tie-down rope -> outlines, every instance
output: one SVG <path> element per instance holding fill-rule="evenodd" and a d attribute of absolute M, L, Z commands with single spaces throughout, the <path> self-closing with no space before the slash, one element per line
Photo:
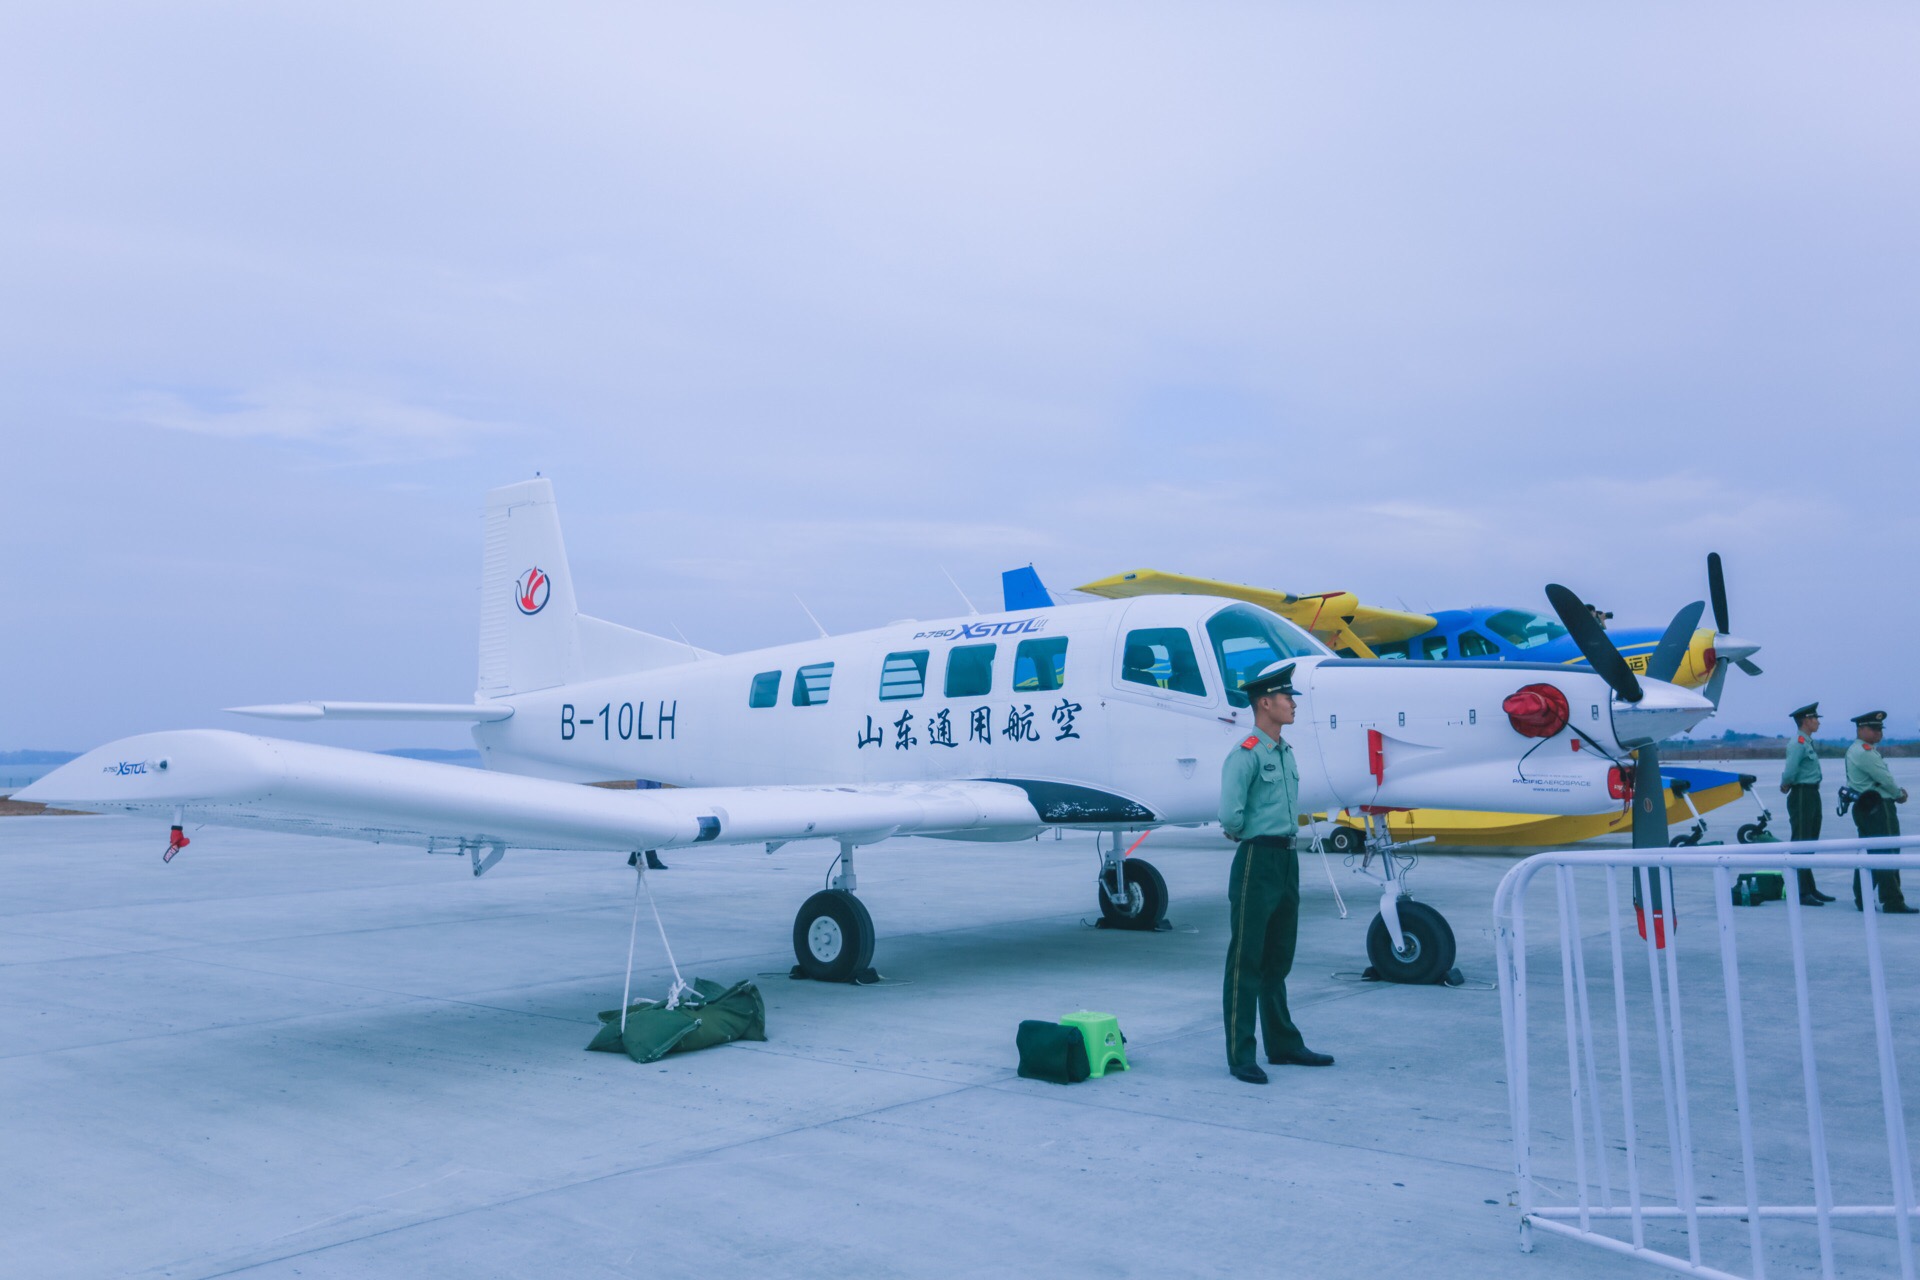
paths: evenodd
<path fill-rule="evenodd" d="M 1348 918 L 1348 910 L 1331 868 L 1331 864 L 1322 839 L 1319 822 L 1311 823 L 1313 849 L 1320 854 L 1325 872 L 1335 897 L 1339 916 L 1342 920 Z"/>
<path fill-rule="evenodd" d="M 646 881 L 644 856 L 636 853 L 634 857 L 637 878 L 630 929 L 629 948 L 621 1009 L 620 1028 L 624 1036 L 630 998 L 632 969 L 637 936 L 638 908 L 641 894 L 644 890 L 674 977 L 674 984 L 668 995 L 665 1007 L 670 1010 L 677 1008 L 682 992 L 691 993 L 692 989 L 684 980 L 677 966 L 649 885 Z"/>

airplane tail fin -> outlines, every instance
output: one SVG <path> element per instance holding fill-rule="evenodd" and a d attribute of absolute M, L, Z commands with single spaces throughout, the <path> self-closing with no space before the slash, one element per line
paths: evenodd
<path fill-rule="evenodd" d="M 538 478 L 489 491 L 486 504 L 477 697 L 496 698 L 582 680 L 681 663 L 712 655 L 691 646 L 579 614 L 550 480 Z"/>
<path fill-rule="evenodd" d="M 1055 603 L 1033 567 L 1030 563 L 1025 567 L 1003 571 L 1003 602 L 1006 612 L 1052 607 Z"/>
<path fill-rule="evenodd" d="M 551 687 L 569 681 L 575 668 L 578 645 L 577 606 L 550 480 L 535 479 L 489 491 L 486 502 L 478 696 L 486 698 Z"/>

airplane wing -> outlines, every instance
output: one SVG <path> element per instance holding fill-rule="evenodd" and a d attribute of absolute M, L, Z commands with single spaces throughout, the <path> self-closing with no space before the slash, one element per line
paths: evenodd
<path fill-rule="evenodd" d="M 181 730 L 125 738 L 84 754 L 17 793 L 14 798 L 95 812 L 147 814 L 187 822 L 328 835 L 450 851 L 473 850 L 478 875 L 481 849 L 620 850 L 663 849 L 705 843 L 752 843 L 834 836 L 871 843 L 895 834 L 969 833 L 987 839 L 1029 835 L 1043 826 L 1033 803 L 1018 785 L 977 781 L 896 783 L 835 786 L 766 786 L 614 790 L 217 730 Z"/>
<path fill-rule="evenodd" d="M 1112 598 L 1157 594 L 1186 594 L 1213 595 L 1242 600 L 1269 609 L 1306 630 L 1334 650 L 1365 658 L 1375 658 L 1371 645 L 1404 640 L 1428 631 L 1437 624 L 1433 616 L 1362 606 L 1351 592 L 1334 592 L 1303 595 L 1148 569 L 1142 569 L 1097 580 L 1079 587 L 1079 591 Z"/>
<path fill-rule="evenodd" d="M 230 713 L 261 718 L 302 721 L 324 719 L 439 721 L 477 723 L 499 722 L 512 718 L 514 708 L 506 703 L 444 704 L 356 702 L 346 701 L 309 701 L 289 704 L 269 704 L 227 708 Z"/>

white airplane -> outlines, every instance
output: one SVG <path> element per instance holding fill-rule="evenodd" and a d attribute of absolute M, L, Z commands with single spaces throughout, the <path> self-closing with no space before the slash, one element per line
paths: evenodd
<path fill-rule="evenodd" d="M 1166 914 L 1167 886 L 1150 863 L 1122 855 L 1121 832 L 1216 821 L 1220 761 L 1253 731 L 1243 681 L 1275 661 L 1296 661 L 1297 721 L 1286 733 L 1298 757 L 1304 811 L 1439 807 L 1538 813 L 1594 813 L 1618 807 L 1632 782 L 1628 752 L 1690 728 L 1714 711 L 1701 694 L 1657 680 L 1622 687 L 1590 671 L 1509 662 L 1424 664 L 1343 660 L 1296 626 L 1255 605 L 1200 596 L 1155 596 L 894 626 L 725 656 L 579 614 L 550 482 L 541 478 L 495 490 L 487 497 L 477 696 L 471 705 L 311 702 L 234 710 L 286 720 L 406 719 L 469 722 L 489 772 L 218 730 L 159 731 L 108 743 L 51 772 L 17 797 L 84 810 L 169 816 L 176 848 L 186 822 L 337 836 L 467 854 L 478 876 L 510 849 L 642 851 L 701 845 L 833 839 L 840 849 L 833 886 L 808 898 L 793 922 L 799 973 L 822 980 L 851 981 L 870 965 L 875 929 L 855 893 L 854 850 L 899 835 L 1016 842 L 1058 826 L 1100 832 L 1099 905 L 1108 925 L 1153 930 Z M 1381 822 L 1364 864 L 1383 885 L 1368 952 L 1384 978 L 1436 982 L 1453 965 L 1453 934 L 1439 913 L 1411 899 Z M 613 790 L 577 784 L 619 778 L 655 779 L 664 789 Z"/>

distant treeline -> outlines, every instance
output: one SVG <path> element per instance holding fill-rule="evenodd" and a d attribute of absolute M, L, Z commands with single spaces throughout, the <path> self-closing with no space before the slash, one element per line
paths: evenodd
<path fill-rule="evenodd" d="M 1710 759 L 1783 759 L 1790 740 L 1786 737 L 1736 733 L 1730 731 L 1718 739 L 1686 739 L 1663 744 L 1660 753 L 1663 760 Z M 1888 758 L 1920 758 L 1920 740 L 1884 740 L 1878 749 Z M 1818 757 L 1835 759 L 1843 757 L 1854 738 L 1816 738 L 1814 744 Z"/>

